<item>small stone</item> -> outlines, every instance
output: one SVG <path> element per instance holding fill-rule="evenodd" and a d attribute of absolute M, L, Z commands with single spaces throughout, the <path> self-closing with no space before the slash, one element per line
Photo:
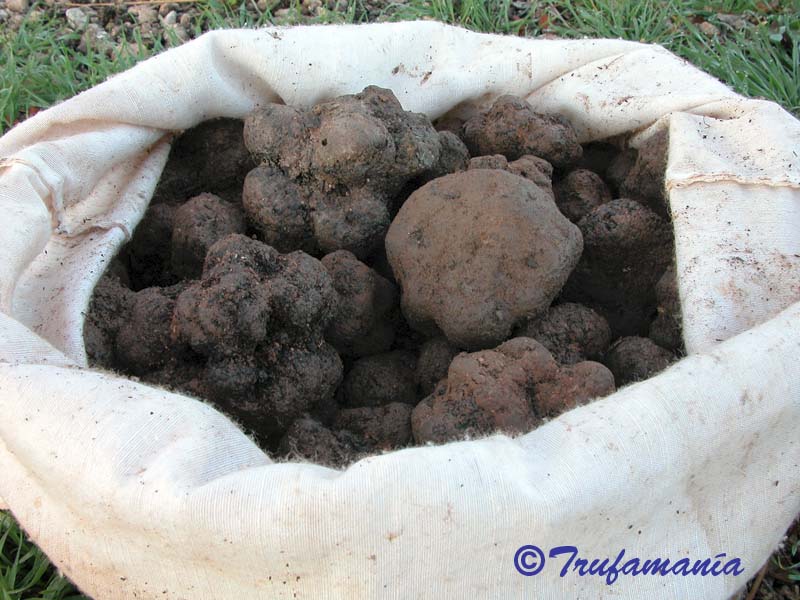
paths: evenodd
<path fill-rule="evenodd" d="M 714 16 L 723 23 L 735 29 L 740 30 L 745 28 L 748 24 L 747 20 L 739 15 L 733 14 L 723 14 L 719 13 Z"/>
<path fill-rule="evenodd" d="M 6 21 L 9 17 L 9 13 L 8 11 L 4 9 L 0 9 L 0 22 L 2 22 Z"/>
<path fill-rule="evenodd" d="M 268 9 L 268 4 L 266 0 L 258 0 L 257 4 L 256 4 L 259 11 L 264 12 Z"/>
<path fill-rule="evenodd" d="M 174 28 L 174 31 L 178 38 L 181 42 L 185 42 L 189 40 L 190 36 L 186 29 L 180 25 L 176 25 Z"/>
<path fill-rule="evenodd" d="M 192 23 L 192 15 L 189 13 L 185 13 L 180 16 L 179 22 L 180 26 L 187 29 L 191 27 Z"/>
<path fill-rule="evenodd" d="M 158 12 L 161 17 L 165 17 L 169 12 L 179 10 L 179 5 L 172 3 L 161 4 Z"/>
<path fill-rule="evenodd" d="M 5 5 L 8 10 L 14 12 L 21 13 L 27 11 L 29 4 L 28 0 L 6 0 Z"/>
<path fill-rule="evenodd" d="M 21 26 L 24 20 L 24 15 L 20 13 L 11 13 L 8 22 L 8 27 L 13 31 L 17 31 Z"/>
<path fill-rule="evenodd" d="M 703 33 L 707 36 L 712 37 L 717 36 L 720 32 L 718 27 L 707 21 L 702 21 L 698 26 L 702 33 Z"/>
<path fill-rule="evenodd" d="M 172 47 L 179 45 L 189 40 L 189 34 L 184 28 L 179 25 L 164 25 L 163 38 L 166 44 Z"/>
<path fill-rule="evenodd" d="M 88 24 L 89 18 L 81 8 L 74 7 L 66 10 L 65 15 L 68 23 L 71 28 L 77 31 L 83 31 Z"/>
<path fill-rule="evenodd" d="M 321 0 L 303 0 L 302 4 L 303 6 L 303 11 L 307 14 L 312 16 L 318 14 L 322 4 Z"/>
<path fill-rule="evenodd" d="M 166 16 L 164 16 L 162 21 L 163 25 L 168 26 L 172 26 L 176 25 L 177 21 L 177 12 L 173 10 L 169 12 Z"/>
<path fill-rule="evenodd" d="M 154 8 L 148 5 L 141 5 L 137 6 L 133 6 L 128 9 L 128 14 L 132 15 L 136 19 L 139 24 L 154 23 L 158 21 L 158 13 Z"/>
<path fill-rule="evenodd" d="M 103 30 L 100 26 L 94 23 L 90 23 L 84 31 L 79 44 L 79 50 L 84 53 L 91 49 L 104 54 L 111 54 L 115 50 L 115 46 L 107 32 Z"/>

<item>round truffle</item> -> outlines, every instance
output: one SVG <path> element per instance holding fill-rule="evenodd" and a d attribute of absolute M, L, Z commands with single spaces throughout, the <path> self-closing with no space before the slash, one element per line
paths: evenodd
<path fill-rule="evenodd" d="M 559 291 L 580 257 L 582 246 L 581 232 L 558 211 L 551 195 L 527 179 L 499 170 L 474 169 L 439 178 L 419 189 L 406 201 L 389 229 L 386 240 L 387 257 L 402 291 L 402 309 L 412 327 L 431 336 L 441 332 L 457 347 L 471 349 L 491 347 L 509 336 L 513 327 L 522 320 L 543 313 Z"/>

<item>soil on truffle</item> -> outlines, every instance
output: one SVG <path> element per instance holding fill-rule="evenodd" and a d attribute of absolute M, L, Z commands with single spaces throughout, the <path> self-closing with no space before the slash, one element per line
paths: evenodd
<path fill-rule="evenodd" d="M 372 87 L 303 108 L 266 103 L 244 120 L 208 120 L 178 136 L 149 207 L 130 239 L 97 284 L 83 326 L 89 364 L 201 398 L 231 417 L 276 459 L 309 461 L 339 469 L 369 455 L 420 444 L 448 442 L 495 434 L 519 435 L 566 411 L 658 373 L 682 355 L 681 310 L 664 177 L 668 139 L 665 130 L 626 148 L 618 139 L 580 145 L 577 132 L 563 115 L 538 113 L 526 100 L 505 95 L 467 119 L 447 117 L 433 126 L 427 116 L 406 111 L 390 90 Z"/>

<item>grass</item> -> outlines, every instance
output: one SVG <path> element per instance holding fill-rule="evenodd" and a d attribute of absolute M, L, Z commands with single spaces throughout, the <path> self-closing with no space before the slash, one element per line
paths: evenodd
<path fill-rule="evenodd" d="M 795 582 L 800 582 L 800 537 L 798 537 L 790 544 L 786 550 L 787 558 L 790 562 L 784 566 L 781 556 L 777 555 L 773 558 L 774 562 L 781 570 L 785 572 L 788 579 Z"/>
<path fill-rule="evenodd" d="M 565 37 L 608 37 L 659 43 L 722 80 L 744 95 L 774 100 L 795 114 L 800 114 L 800 8 L 798 1 L 752 0 L 640 0 L 552 0 L 527 2 L 523 0 L 412 0 L 385 4 L 379 12 L 369 11 L 361 0 L 339 0 L 340 10 L 323 9 L 315 18 L 303 16 L 299 0 L 274 4 L 260 11 L 254 1 L 200 0 L 194 5 L 198 12 L 191 33 L 194 38 L 205 30 L 232 27 L 256 27 L 278 22 L 282 24 L 359 22 L 375 18 L 387 20 L 434 19 L 480 31 L 529 36 L 550 33 Z M 38 17 L 26 20 L 16 32 L 0 23 L 0 133 L 35 112 L 74 95 L 181 41 L 174 37 L 144 39 L 136 26 L 119 48 L 83 47 L 79 35 L 64 30 L 63 10 L 38 1 L 31 5 Z M 27 540 L 16 522 L 6 513 L 0 512 L 0 600 L 62 600 L 83 598 L 69 582 L 57 574 L 42 552 Z M 800 544 L 796 532 L 785 549 L 773 557 L 773 568 L 782 581 L 800 582 Z M 725 16 L 731 14 L 741 17 L 739 23 Z M 289 10 L 276 19 L 279 8 Z"/>
<path fill-rule="evenodd" d="M 800 115 L 800 19 L 796 15 L 793 19 L 783 15 L 772 20 L 769 27 L 763 26 L 752 30 L 734 31 L 723 45 L 723 51 L 715 52 L 712 43 L 693 32 L 689 42 L 681 52 L 684 57 L 697 64 L 701 64 L 703 69 L 726 82 L 739 92 L 748 96 L 768 98 L 777 102 L 796 115 Z"/>
<path fill-rule="evenodd" d="M 539 30 L 532 18 L 534 13 L 530 11 L 517 19 L 511 19 L 513 0 L 465 0 L 461 1 L 447 0 L 431 0 L 418 2 L 389 4 L 384 13 L 390 20 L 403 20 L 430 19 L 458 25 L 481 32 L 510 34 L 524 33 Z"/>
<path fill-rule="evenodd" d="M 410 0 L 402 3 L 387 3 L 378 17 L 384 20 L 433 19 L 461 25 L 479 31 L 531 35 L 547 32 L 566 37 L 614 37 L 662 44 L 725 82 L 744 95 L 772 99 L 796 114 L 800 114 L 800 4 L 795 0 L 784 2 L 747 0 L 687 1 L 560 0 L 528 3 L 517 0 Z M 0 27 L 0 133 L 15 122 L 94 85 L 179 41 L 176 37 L 143 40 L 134 28 L 122 48 L 110 52 L 91 47 L 81 48 L 78 33 L 64 33 L 62 13 L 42 3 L 33 4 L 40 18 L 27 20 L 18 31 Z M 195 4 L 199 14 L 192 27 L 194 37 L 206 30 L 227 27 L 256 27 L 272 23 L 329 23 L 366 21 L 368 15 L 361 0 L 342 1 L 343 11 L 322 10 L 317 18 L 302 17 L 300 0 L 292 0 L 263 11 L 254 8 L 253 0 L 237 3 L 220 0 L 200 0 Z M 745 26 L 738 30 L 723 19 L 726 12 L 741 15 Z M 699 25 L 705 21 L 719 29 L 715 36 L 704 32 Z M 273 14 L 279 5 L 290 9 L 279 21 Z"/>

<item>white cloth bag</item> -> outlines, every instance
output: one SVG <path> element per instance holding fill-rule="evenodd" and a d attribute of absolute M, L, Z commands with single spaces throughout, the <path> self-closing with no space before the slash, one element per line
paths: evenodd
<path fill-rule="evenodd" d="M 483 35 L 429 22 L 215 32 L 166 52 L 13 128 L 0 142 L 0 495 L 32 537 L 66 574 L 94 599 L 161 598 L 727 598 L 763 565 L 800 507 L 800 370 L 800 200 L 800 123 L 773 103 L 745 99 L 662 48 L 615 40 L 550 41 Z M 94 283 L 141 218 L 165 162 L 172 134 L 212 117 L 242 117 L 263 102 L 307 105 L 373 84 L 392 89 L 405 108 L 435 117 L 509 93 L 526 96 L 538 111 L 565 113 L 584 142 L 631 133 L 634 146 L 662 127 L 670 136 L 667 182 L 674 225 L 685 342 L 690 356 L 663 373 L 556 419 L 528 434 L 409 449 L 366 459 L 341 472 L 310 464 L 274 464 L 224 416 L 196 400 L 86 368 L 81 325 Z M 721 553 L 740 558 L 745 572 L 737 576 L 622 576 L 611 586 L 601 577 L 560 574 L 564 559 L 550 559 L 538 575 L 524 578 L 514 567 L 515 551 L 523 544 L 578 547 L 581 557 L 629 557 L 703 560 Z"/>

